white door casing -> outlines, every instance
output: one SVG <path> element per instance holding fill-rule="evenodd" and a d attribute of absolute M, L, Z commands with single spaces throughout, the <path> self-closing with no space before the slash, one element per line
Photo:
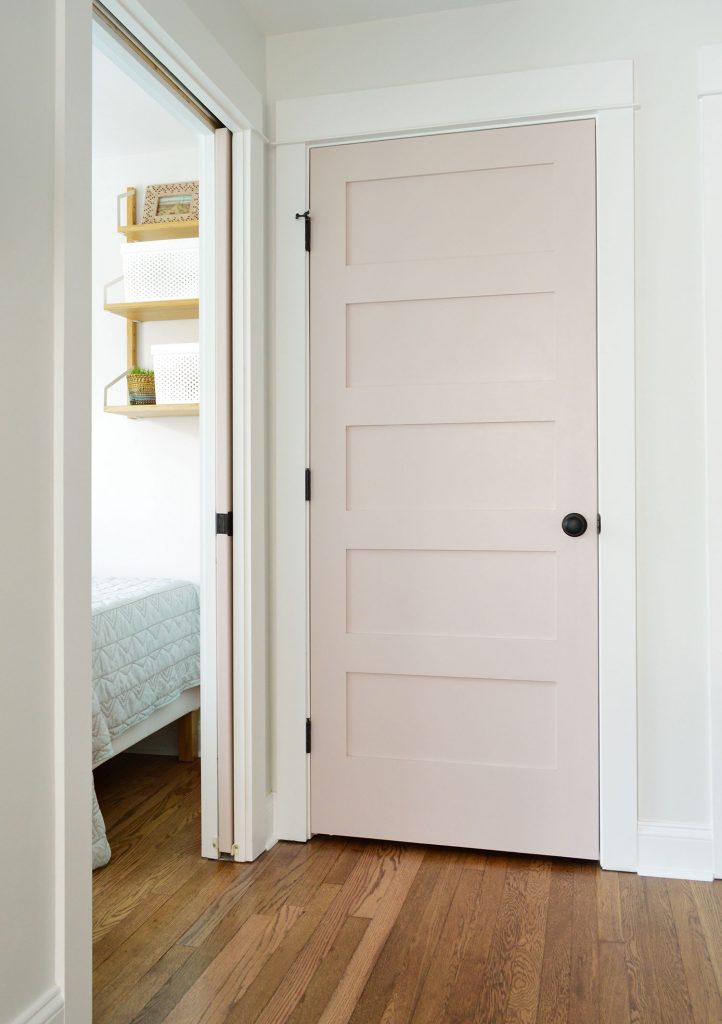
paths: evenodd
<path fill-rule="evenodd" d="M 311 260 L 311 716 L 311 826 L 313 831 L 569 856 L 598 857 L 595 208 L 594 120 L 319 148 L 310 157 L 314 237 Z M 573 539 L 561 530 L 563 516 L 582 511 L 593 528 Z"/>
<path fill-rule="evenodd" d="M 307 506 L 298 483 L 309 458 L 302 425 L 307 415 L 307 260 L 303 251 L 303 231 L 294 214 L 308 208 L 308 160 L 315 146 L 370 138 L 405 137 L 467 129 L 595 117 L 597 136 L 597 229 L 599 497 L 603 526 L 599 542 L 600 861 L 603 867 L 616 870 L 637 870 L 636 603 L 634 401 L 634 113 L 633 62 L 615 61 L 600 64 L 505 73 L 464 80 L 369 90 L 357 93 L 279 101 L 276 106 L 275 326 L 272 359 L 274 405 L 273 634 L 275 743 L 275 836 L 301 841 L 309 835 L 308 774 L 303 725 L 308 711 L 308 633 L 296 610 L 307 606 Z"/>

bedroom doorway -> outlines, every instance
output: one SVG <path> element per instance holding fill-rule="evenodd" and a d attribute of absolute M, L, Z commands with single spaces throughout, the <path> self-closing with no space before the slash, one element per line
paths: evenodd
<path fill-rule="evenodd" d="M 101 5 L 94 5 L 93 60 L 93 333 L 92 352 L 93 770 L 93 861 L 97 891 L 109 890 L 118 871 L 125 874 L 145 862 L 172 858 L 176 830 L 191 812 L 198 827 L 193 856 L 217 859 L 236 855 L 234 833 L 232 645 L 231 292 L 230 276 L 231 132 L 187 93 Z M 179 787 L 187 795 L 182 812 L 173 805 Z"/>

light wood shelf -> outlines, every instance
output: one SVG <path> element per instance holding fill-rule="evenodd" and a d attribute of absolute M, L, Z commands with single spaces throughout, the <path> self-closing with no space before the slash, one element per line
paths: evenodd
<path fill-rule="evenodd" d="M 199 223 L 197 219 L 192 221 L 186 221 L 159 223 L 139 224 L 130 223 L 118 226 L 119 232 L 125 235 L 129 242 L 177 239 L 199 237 Z"/>
<path fill-rule="evenodd" d="M 199 299 L 177 299 L 148 302 L 110 303 L 105 305 L 105 310 L 130 320 L 143 322 L 156 321 L 195 319 L 199 318 Z"/>
<path fill-rule="evenodd" d="M 104 406 L 104 412 L 113 414 L 122 415 L 132 419 L 199 416 L 199 403 L 185 403 L 183 404 L 146 405 L 120 405 Z"/>
<path fill-rule="evenodd" d="M 120 303 L 105 303 L 105 310 L 127 319 L 127 343 L 126 347 L 127 371 L 116 378 L 105 387 L 104 402 L 108 402 L 109 389 L 120 382 L 137 363 L 138 322 L 195 319 L 199 317 L 199 299 L 179 299 L 150 302 Z M 132 186 L 118 200 L 126 199 L 126 225 L 117 224 L 119 232 L 125 235 L 129 242 L 194 237 L 198 237 L 198 221 L 170 222 L 163 224 L 136 224 L 136 190 Z M 199 403 L 178 404 L 148 405 L 114 405 L 104 404 L 104 411 L 109 414 L 120 415 L 133 419 L 199 416 Z"/>

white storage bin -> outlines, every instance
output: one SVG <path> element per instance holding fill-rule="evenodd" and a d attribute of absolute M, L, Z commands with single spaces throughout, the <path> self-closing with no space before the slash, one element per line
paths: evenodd
<path fill-rule="evenodd" d="M 165 345 L 152 345 L 151 350 L 155 379 L 156 405 L 199 403 L 199 343 L 192 343 Z"/>
<path fill-rule="evenodd" d="M 121 252 L 125 285 L 125 302 L 157 301 L 171 299 L 193 299 L 199 297 L 199 261 L 198 238 L 127 243 L 121 244 Z"/>

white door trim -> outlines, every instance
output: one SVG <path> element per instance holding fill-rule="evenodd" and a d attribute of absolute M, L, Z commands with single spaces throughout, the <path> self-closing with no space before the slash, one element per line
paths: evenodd
<path fill-rule="evenodd" d="M 275 327 L 272 346 L 274 421 L 272 653 L 275 725 L 276 836 L 301 841 L 308 838 L 309 786 L 303 727 L 308 705 L 308 584 L 307 509 L 301 485 L 307 458 L 308 321 L 307 264 L 303 247 L 303 228 L 294 216 L 308 207 L 308 148 L 319 144 L 592 116 L 597 122 L 599 483 L 602 530 L 600 541 L 600 746 L 601 863 L 606 869 L 638 870 L 636 682 L 636 618 L 634 296 L 634 109 L 632 61 L 539 70 L 282 101 L 276 104 Z"/>
<path fill-rule="evenodd" d="M 722 620 L 722 573 L 719 568 L 722 557 L 722 525 L 719 520 L 719 511 L 722 506 L 722 409 L 719 398 L 722 387 L 722 352 L 719 347 L 722 334 L 722 294 L 719 284 L 722 274 L 722 182 L 719 171 L 722 161 L 722 45 L 703 47 L 698 54 L 698 92 L 700 104 L 702 183 L 702 223 L 706 402 L 708 623 L 708 688 L 710 705 L 711 809 L 714 866 L 714 877 L 722 877 L 722 734 L 722 636 L 719 631 Z"/>
<path fill-rule="evenodd" d="M 90 688 L 89 609 L 90 537 L 90 227 L 86 201 L 90 186 L 90 137 L 91 3 L 58 3 L 56 23 L 56 179 L 55 265 L 56 275 L 54 338 L 55 370 L 54 540 L 55 560 L 55 906 L 55 977 L 65 1005 L 65 1019 L 76 1024 L 91 1024 L 91 897 L 90 706 L 86 699 Z M 257 562 L 248 557 L 251 544 L 264 535 L 265 501 L 264 487 L 243 487 L 247 451 L 254 451 L 254 484 L 259 480 L 258 460 L 263 460 L 265 399 L 262 388 L 249 392 L 248 380 L 263 381 L 264 352 L 263 169 L 263 98 L 191 12 L 169 0 L 154 4 L 156 18 L 137 0 L 106 0 L 106 5 L 233 133 L 233 241 L 245 257 L 233 266 L 233 313 L 235 338 L 234 389 L 245 400 L 236 403 L 234 426 L 242 425 L 244 441 L 234 452 L 236 531 L 234 570 L 237 582 L 234 629 L 236 652 L 250 652 L 236 659 L 234 685 L 237 735 L 241 737 L 236 780 L 236 859 L 249 860 L 264 848 L 268 819 L 265 729 L 251 732 L 262 712 L 253 719 L 243 709 L 265 702 L 265 622 L 265 590 Z M 166 28 L 156 20 L 160 8 Z"/>

